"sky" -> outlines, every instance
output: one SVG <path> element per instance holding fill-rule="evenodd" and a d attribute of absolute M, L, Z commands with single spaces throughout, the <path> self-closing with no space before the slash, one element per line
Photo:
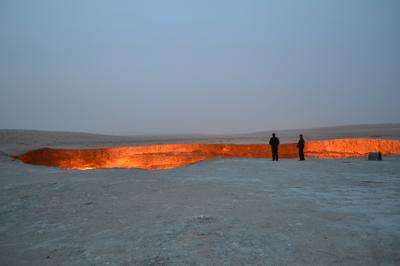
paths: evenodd
<path fill-rule="evenodd" d="M 75 131 L 122 135 L 201 133 L 222 134 L 354 124 L 400 122 L 400 0 L 275 0 L 222 0 L 114 1 L 0 0 L 0 128 Z"/>

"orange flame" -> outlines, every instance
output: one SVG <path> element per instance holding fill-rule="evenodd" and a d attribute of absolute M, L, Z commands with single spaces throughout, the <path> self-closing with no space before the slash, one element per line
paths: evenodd
<path fill-rule="evenodd" d="M 54 166 L 66 169 L 74 169 L 81 170 L 101 168 L 140 168 L 149 170 L 174 168 L 192 164 L 200 161 L 213 159 L 217 157 L 232 158 L 271 158 L 271 149 L 269 145 L 263 144 L 166 144 L 164 145 L 140 146 L 116 147 L 93 149 L 59 149 L 45 148 L 31 151 L 15 158 L 29 164 L 50 166 Z M 400 140 L 366 139 L 342 139 L 315 141 L 310 141 L 306 143 L 305 152 L 306 157 L 319 158 L 356 158 L 367 157 L 369 152 L 379 151 L 385 156 L 393 155 L 400 156 Z M 297 158 L 298 154 L 298 150 L 295 144 L 281 144 L 279 147 L 279 154 L 280 158 Z"/>

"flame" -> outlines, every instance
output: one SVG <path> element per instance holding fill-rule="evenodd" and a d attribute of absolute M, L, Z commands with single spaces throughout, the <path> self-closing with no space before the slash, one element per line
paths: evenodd
<path fill-rule="evenodd" d="M 95 149 L 62 149 L 44 148 L 28 152 L 15 158 L 29 164 L 50 166 L 54 166 L 66 169 L 84 170 L 102 168 L 139 168 L 151 170 L 160 169 L 167 169 L 190 165 L 205 160 L 211 160 L 218 157 L 231 158 L 271 158 L 271 149 L 269 145 L 263 144 L 165 144 L 163 145 L 139 146 L 114 147 Z M 385 156 L 400 156 L 400 140 L 369 139 L 361 138 L 356 139 L 341 139 L 314 141 L 307 142 L 305 148 L 305 155 L 309 158 L 358 158 L 367 157 L 368 153 L 379 151 Z M 280 158 L 297 158 L 298 154 L 298 150 L 295 143 L 290 144 L 281 144 L 279 147 L 279 154 Z"/>

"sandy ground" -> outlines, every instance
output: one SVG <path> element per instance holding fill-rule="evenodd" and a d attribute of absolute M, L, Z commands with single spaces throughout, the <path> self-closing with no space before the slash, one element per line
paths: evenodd
<path fill-rule="evenodd" d="M 2 130 L 0 135 L 0 265 L 400 265 L 400 158 L 387 158 L 379 163 L 361 159 L 331 160 L 308 160 L 304 162 L 285 160 L 277 163 L 262 159 L 219 159 L 177 169 L 153 171 L 133 169 L 103 169 L 87 171 L 66 171 L 61 169 L 28 165 L 12 160 L 8 155 L 35 147 L 50 146 L 78 147 L 146 143 L 162 140 L 151 140 L 81 134 Z"/>

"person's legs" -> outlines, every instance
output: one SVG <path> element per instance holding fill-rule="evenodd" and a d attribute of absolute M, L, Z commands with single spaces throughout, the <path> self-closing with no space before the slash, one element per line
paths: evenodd
<path fill-rule="evenodd" d="M 277 151 L 276 150 L 272 150 L 272 153 L 273 161 L 277 160 Z"/>
<path fill-rule="evenodd" d="M 305 160 L 304 155 L 304 149 L 299 149 L 299 159 L 301 160 Z"/>

